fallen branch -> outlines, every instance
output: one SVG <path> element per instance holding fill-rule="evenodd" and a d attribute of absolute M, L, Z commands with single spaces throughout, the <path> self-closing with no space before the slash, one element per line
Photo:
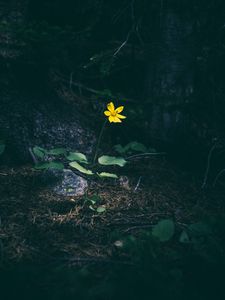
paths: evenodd
<path fill-rule="evenodd" d="M 146 156 L 162 156 L 167 154 L 165 152 L 161 152 L 155 153 L 157 152 L 153 152 L 151 153 L 145 153 L 133 155 L 125 158 L 127 160 L 129 160 L 135 158 Z"/>
<path fill-rule="evenodd" d="M 83 84 L 79 82 L 73 81 L 73 76 L 70 75 L 70 78 L 67 78 L 61 74 L 55 73 L 56 76 L 60 77 L 61 80 L 67 83 L 69 83 L 70 88 L 72 87 L 70 86 L 75 86 L 80 89 L 82 89 L 97 95 L 102 96 L 106 96 L 106 93 L 102 91 L 98 90 L 88 87 Z M 127 98 L 126 97 L 126 101 L 129 102 L 137 103 L 137 101 L 133 99 Z M 118 99 L 118 96 L 115 96 L 111 95 L 110 98 L 113 99 Z"/>
<path fill-rule="evenodd" d="M 155 226 L 152 224 L 148 224 L 146 225 L 139 225 L 131 227 L 125 230 L 124 231 L 124 232 L 128 232 L 133 230 L 147 228 L 151 228 Z"/>
<path fill-rule="evenodd" d="M 214 188 L 220 176 L 224 173 L 225 173 L 225 169 L 222 169 L 217 175 L 213 183 L 213 186 Z"/>

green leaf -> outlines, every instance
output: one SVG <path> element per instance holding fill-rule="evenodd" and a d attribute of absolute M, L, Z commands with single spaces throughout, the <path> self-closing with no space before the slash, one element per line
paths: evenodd
<path fill-rule="evenodd" d="M 124 147 L 120 144 L 114 146 L 115 151 L 116 151 L 121 154 L 124 154 L 130 151 L 135 152 L 140 152 L 144 153 L 148 151 L 148 150 L 144 144 L 134 141 L 129 143 L 125 146 Z"/>
<path fill-rule="evenodd" d="M 170 240 L 174 234 L 175 228 L 174 223 L 172 220 L 168 219 L 164 220 L 159 221 L 157 225 L 155 225 L 152 231 L 152 235 L 156 237 L 162 242 L 164 242 Z"/>
<path fill-rule="evenodd" d="M 50 150 L 49 151 L 48 149 L 47 154 L 52 155 L 61 155 L 66 153 L 66 149 L 64 148 L 55 148 Z"/>
<path fill-rule="evenodd" d="M 36 147 L 33 147 L 33 152 L 35 156 L 40 158 L 43 159 L 46 153 L 46 150 L 45 149 L 38 146 L 34 146 Z"/>
<path fill-rule="evenodd" d="M 49 168 L 61 170 L 64 169 L 64 165 L 60 162 L 45 162 L 43 163 L 38 163 L 35 165 L 35 169 L 41 170 L 42 169 L 51 169 Z"/>
<path fill-rule="evenodd" d="M 83 153 L 75 152 L 70 152 L 68 156 L 65 157 L 70 161 L 77 161 L 83 163 L 88 164 L 87 158 Z"/>
<path fill-rule="evenodd" d="M 179 241 L 182 243 L 189 243 L 190 241 L 189 237 L 186 231 L 184 230 L 183 230 L 180 236 Z"/>
<path fill-rule="evenodd" d="M 69 164 L 71 167 L 76 169 L 82 173 L 89 175 L 93 175 L 94 173 L 92 171 L 85 168 L 75 161 L 71 162 Z"/>
<path fill-rule="evenodd" d="M 47 163 L 39 163 L 35 164 L 35 169 L 39 170 L 48 169 L 49 167 L 49 163 L 45 162 Z"/>
<path fill-rule="evenodd" d="M 106 208 L 102 206 L 99 206 L 96 211 L 99 213 L 102 213 L 106 211 Z"/>
<path fill-rule="evenodd" d="M 135 142 L 130 142 L 125 148 L 128 150 L 132 150 L 138 152 L 147 152 L 147 149 L 144 144 L 134 141 Z"/>
<path fill-rule="evenodd" d="M 99 195 L 95 194 L 94 195 L 86 197 L 85 200 L 85 202 L 91 202 L 91 204 L 96 204 L 96 203 L 101 201 L 101 197 Z"/>
<path fill-rule="evenodd" d="M 98 158 L 98 160 L 99 164 L 106 165 L 120 165 L 118 166 L 123 167 L 127 162 L 124 158 L 120 157 L 108 156 L 104 155 Z"/>
<path fill-rule="evenodd" d="M 115 151 L 119 153 L 120 154 L 125 154 L 126 152 L 125 146 L 124 148 L 121 144 L 116 145 L 114 147 Z"/>
<path fill-rule="evenodd" d="M 51 161 L 53 162 L 49 162 L 49 168 L 57 169 L 60 170 L 64 169 L 64 167 L 63 163 L 59 162 L 55 162 Z"/>
<path fill-rule="evenodd" d="M 0 142 L 0 155 L 4 152 L 5 148 L 5 144 L 1 141 Z"/>
<path fill-rule="evenodd" d="M 113 173 L 101 172 L 102 173 L 98 173 L 96 174 L 100 177 L 104 177 L 103 178 L 105 177 L 110 178 L 118 178 L 118 176 L 117 175 Z"/>
<path fill-rule="evenodd" d="M 91 205 L 89 205 L 89 208 L 94 211 L 95 211 L 95 208 Z"/>

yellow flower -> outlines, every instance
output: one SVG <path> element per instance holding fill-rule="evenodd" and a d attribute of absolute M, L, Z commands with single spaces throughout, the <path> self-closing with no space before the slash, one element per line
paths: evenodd
<path fill-rule="evenodd" d="M 107 116 L 110 123 L 114 122 L 115 123 L 121 123 L 121 119 L 125 119 L 126 117 L 120 114 L 123 111 L 124 107 L 125 106 L 121 106 L 115 109 L 115 107 L 113 103 L 114 102 L 111 102 L 107 104 L 107 109 L 109 110 L 104 111 L 104 114 Z"/>

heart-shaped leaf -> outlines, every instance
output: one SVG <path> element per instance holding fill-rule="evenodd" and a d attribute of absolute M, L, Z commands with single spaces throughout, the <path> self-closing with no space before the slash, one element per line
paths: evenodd
<path fill-rule="evenodd" d="M 156 237 L 162 242 L 164 242 L 170 240 L 174 234 L 175 228 L 174 223 L 172 220 L 168 219 L 164 220 L 162 220 L 158 222 L 159 223 L 155 225 L 152 231 L 152 235 Z"/>
<path fill-rule="evenodd" d="M 83 153 L 75 152 L 70 152 L 68 156 L 65 157 L 70 161 L 79 161 L 77 162 L 88 164 L 87 158 Z"/>
<path fill-rule="evenodd" d="M 78 163 L 79 162 L 74 161 L 72 162 L 69 163 L 69 164 L 71 167 L 76 169 L 82 173 L 89 175 L 93 175 L 94 173 L 90 170 L 85 168 Z"/>
<path fill-rule="evenodd" d="M 108 156 L 104 155 L 98 158 L 98 160 L 99 164 L 106 165 L 120 165 L 118 166 L 123 167 L 127 162 L 124 158 L 120 157 Z"/>

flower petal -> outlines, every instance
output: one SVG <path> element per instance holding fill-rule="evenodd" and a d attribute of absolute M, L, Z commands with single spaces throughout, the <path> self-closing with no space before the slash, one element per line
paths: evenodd
<path fill-rule="evenodd" d="M 124 107 L 125 106 L 121 106 L 117 108 L 116 108 L 115 112 L 116 110 L 116 113 L 119 113 L 123 111 Z"/>
<path fill-rule="evenodd" d="M 113 116 L 109 116 L 109 121 L 110 123 L 114 122 L 114 118 L 116 117 Z"/>
<path fill-rule="evenodd" d="M 109 111 L 104 111 L 104 113 L 106 116 L 110 116 L 111 114 L 111 112 Z"/>
<path fill-rule="evenodd" d="M 121 123 L 122 122 L 116 115 L 114 118 L 114 123 Z"/>
<path fill-rule="evenodd" d="M 113 102 L 111 102 L 107 104 L 107 108 L 110 112 L 114 112 L 115 110 L 115 108 Z"/>
<path fill-rule="evenodd" d="M 121 119 L 125 119 L 127 117 L 119 114 L 118 114 L 115 116 Z"/>

